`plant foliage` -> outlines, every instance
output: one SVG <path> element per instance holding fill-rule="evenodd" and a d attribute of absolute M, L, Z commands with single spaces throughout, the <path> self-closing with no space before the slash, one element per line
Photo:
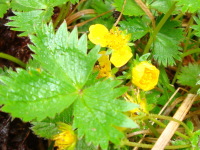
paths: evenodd
<path fill-rule="evenodd" d="M 99 56 L 98 54 L 99 48 L 98 46 L 94 48 L 87 54 L 87 42 L 86 35 L 83 35 L 79 40 L 77 29 L 73 29 L 72 33 L 68 33 L 66 23 L 63 23 L 55 34 L 52 23 L 48 26 L 43 24 L 42 28 L 36 30 L 36 35 L 29 36 L 34 45 L 29 46 L 34 53 L 33 57 L 36 63 L 40 64 L 40 68 L 27 67 L 27 70 L 19 69 L 16 72 L 10 71 L 8 76 L 1 76 L 0 80 L 2 81 L 0 99 L 1 104 L 4 104 L 2 110 L 9 113 L 14 117 L 22 118 L 25 121 L 41 121 L 47 117 L 52 118 L 73 104 L 74 113 L 74 119 L 73 124 L 74 128 L 78 128 L 79 137 L 83 137 L 85 135 L 87 142 L 91 142 L 95 145 L 101 145 L 102 149 L 107 149 L 109 140 L 119 145 L 120 139 L 124 136 L 121 132 L 114 128 L 115 126 L 128 127 L 136 127 L 137 125 L 130 119 L 122 113 L 137 107 L 133 103 L 129 103 L 116 99 L 126 91 L 126 87 L 116 88 L 121 82 L 116 80 L 108 79 L 109 80 L 100 81 L 94 78 L 92 82 L 89 79 L 93 69 L 93 67 Z M 54 127 L 54 125 L 47 127 L 48 123 L 42 122 L 44 123 L 36 123 L 37 129 L 33 128 L 41 136 L 51 137 L 51 134 L 47 135 L 44 134 L 46 130 Z M 93 137 L 97 135 L 102 135 L 98 138 Z"/>
<path fill-rule="evenodd" d="M 135 1 L 131 0 L 126 0 L 126 2 L 124 5 L 124 0 L 114 0 L 114 4 L 113 4 L 116 8 L 117 11 L 123 11 L 121 12 L 125 15 L 134 16 L 140 16 L 144 14 L 144 11 L 139 7 Z"/>
<path fill-rule="evenodd" d="M 173 65 L 175 64 L 175 60 L 180 60 L 180 56 L 181 52 L 178 50 L 182 50 L 181 49 L 179 46 L 180 43 L 183 39 L 183 30 L 177 26 L 181 25 L 177 22 L 168 20 L 157 35 L 155 41 L 153 49 L 153 57 L 157 60 L 159 64 L 163 64 L 165 66 L 169 65 Z"/>
<path fill-rule="evenodd" d="M 0 14 L 0 18 L 3 18 L 4 14 L 6 13 L 10 6 L 10 0 L 0 0 L 0 7 L 1 5 Z"/>
<path fill-rule="evenodd" d="M 158 138 L 160 133 L 170 120 L 173 120 L 173 114 L 181 104 L 182 97 L 191 93 L 200 94 L 200 76 L 199 53 L 200 21 L 199 16 L 200 0 L 82 0 L 0 0 L 0 25 L 17 32 L 0 32 L 2 36 L 6 35 L 13 40 L 16 34 L 30 38 L 29 49 L 33 52 L 31 60 L 26 64 L 15 58 L 0 52 L 0 58 L 11 60 L 24 68 L 14 68 L 15 72 L 11 68 L 1 67 L 0 72 L 0 97 L 1 111 L 8 113 L 14 118 L 19 118 L 32 124 L 31 129 L 37 136 L 55 141 L 54 146 L 59 148 L 67 145 L 66 150 L 93 150 L 97 149 L 108 150 L 127 150 L 133 147 L 143 148 L 157 146 L 149 141 L 142 141 L 141 137 Z M 200 131 L 196 128 L 198 111 L 196 107 L 199 103 L 199 97 L 195 95 L 195 105 L 191 106 L 191 113 L 186 120 L 182 120 L 181 127 L 174 133 L 172 145 L 166 147 L 166 149 L 198 149 Z M 123 66 L 114 66 L 111 61 L 114 55 L 117 60 L 127 60 Z M 6 38 L 0 41 L 1 50 L 7 47 Z M 150 130 L 152 134 L 141 135 L 145 130 Z M 85 33 L 94 34 L 89 40 Z M 187 89 L 180 92 L 178 86 Z M 13 51 L 13 44 L 8 52 Z M 197 118 L 192 120 L 190 115 Z M 24 37 L 19 37 L 22 42 Z M 21 52 L 15 51 L 15 55 Z M 104 28 L 93 28 L 99 26 Z"/>
<path fill-rule="evenodd" d="M 193 13 L 199 10 L 200 8 L 200 1 L 198 0 L 189 0 L 191 1 L 185 0 L 175 0 L 177 1 L 177 5 L 181 6 L 182 11 L 184 12 L 188 11 L 192 13 Z"/>
<path fill-rule="evenodd" d="M 179 84 L 184 85 L 192 87 L 196 86 L 196 84 L 199 78 L 200 72 L 200 65 L 198 64 L 189 64 L 189 65 L 182 68 L 180 73 L 178 77 L 178 83 L 181 83 Z"/>

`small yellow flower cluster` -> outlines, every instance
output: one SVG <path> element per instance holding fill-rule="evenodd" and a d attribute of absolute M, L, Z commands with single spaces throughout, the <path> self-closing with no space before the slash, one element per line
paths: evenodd
<path fill-rule="evenodd" d="M 139 64 L 132 68 L 132 83 L 134 84 L 145 91 L 151 90 L 152 89 L 156 86 L 158 82 L 159 74 L 160 73 L 158 69 L 154 66 L 146 61 L 142 61 L 144 62 L 140 62 Z"/>
<path fill-rule="evenodd" d="M 107 54 L 106 56 L 106 51 L 102 51 L 98 53 L 102 55 L 101 56 L 98 60 L 99 64 L 99 68 L 98 69 L 99 71 L 98 78 L 108 77 L 107 78 L 111 77 L 111 64 L 109 60 L 109 56 Z"/>
<path fill-rule="evenodd" d="M 54 146 L 58 148 L 58 150 L 73 150 L 75 146 L 76 142 L 77 138 L 76 140 L 76 136 L 74 132 L 75 131 L 73 131 L 71 126 L 64 123 L 59 123 L 59 128 L 61 132 L 62 133 L 57 134 L 54 138 L 53 140 L 55 140 L 55 142 Z"/>
<path fill-rule="evenodd" d="M 141 98 L 140 92 L 136 92 L 138 93 L 135 93 L 134 97 L 129 95 L 127 92 L 124 96 L 124 97 L 126 100 L 132 103 L 134 103 L 139 105 L 139 108 L 135 108 L 135 109 L 128 111 L 131 113 L 131 117 L 132 116 L 136 115 L 134 114 L 140 112 L 148 113 L 147 107 L 146 98 L 142 97 L 144 98 Z"/>
<path fill-rule="evenodd" d="M 89 30 L 90 32 L 88 36 L 89 40 L 93 43 L 101 46 L 102 47 L 107 47 L 111 49 L 112 49 L 112 55 L 110 59 L 111 63 L 116 67 L 120 67 L 126 64 L 130 59 L 133 55 L 131 51 L 131 49 L 128 45 L 128 41 L 130 40 L 130 35 L 125 34 L 116 27 L 115 27 L 109 31 L 108 30 L 104 25 L 100 24 L 96 24 L 91 26 L 90 26 Z"/>

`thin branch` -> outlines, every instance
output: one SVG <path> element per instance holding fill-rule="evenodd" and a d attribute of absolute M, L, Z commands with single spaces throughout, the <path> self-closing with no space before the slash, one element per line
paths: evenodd
<path fill-rule="evenodd" d="M 141 8 L 151 20 L 153 28 L 155 28 L 155 19 L 148 7 L 141 1 L 143 0 L 135 0 L 135 1 Z"/>

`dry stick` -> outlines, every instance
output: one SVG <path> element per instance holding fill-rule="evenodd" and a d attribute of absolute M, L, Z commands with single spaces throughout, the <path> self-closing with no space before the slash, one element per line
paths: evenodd
<path fill-rule="evenodd" d="M 71 29 L 75 27 L 75 26 L 79 27 L 84 25 L 89 22 L 96 19 L 97 18 L 102 16 L 108 13 L 113 11 L 114 9 L 107 11 L 97 16 L 92 18 L 85 21 L 72 26 L 68 26 L 68 29 Z"/>
<path fill-rule="evenodd" d="M 82 16 L 90 14 L 96 14 L 96 12 L 92 9 L 87 9 L 79 11 L 78 12 L 72 15 L 71 15 L 68 17 L 66 19 L 67 24 L 69 25 L 74 21 L 78 19 Z"/>
<path fill-rule="evenodd" d="M 143 0 L 135 0 L 135 1 L 141 8 L 146 14 L 150 19 L 151 19 L 153 28 L 155 28 L 155 21 L 154 17 L 151 12 L 148 8 L 142 1 Z"/>
<path fill-rule="evenodd" d="M 80 4 L 86 1 L 87 0 L 81 0 L 75 7 L 68 15 L 69 16 L 75 12 Z M 67 18 L 66 17 L 66 19 L 67 19 Z"/>
<path fill-rule="evenodd" d="M 173 94 L 168 101 L 164 106 L 160 112 L 159 113 L 160 116 L 162 113 L 171 101 L 178 92 L 180 89 L 185 90 L 179 87 Z M 144 139 L 146 135 L 145 133 L 138 143 L 142 143 L 142 142 Z M 136 147 L 132 150 L 138 150 L 138 147 Z M 152 123 L 152 125 L 153 125 L 153 124 Z"/>
<path fill-rule="evenodd" d="M 188 91 L 180 87 L 173 93 L 173 94 L 168 101 L 164 106 L 160 112 L 159 111 L 159 115 L 161 115 L 168 105 L 173 99 L 180 89 L 184 91 L 188 92 Z"/>
<path fill-rule="evenodd" d="M 165 146 L 167 145 L 171 138 L 173 136 L 179 125 L 179 123 L 178 122 L 170 121 L 169 123 L 157 141 L 151 150 L 164 150 Z M 174 118 L 181 121 L 183 120 L 185 116 L 188 112 L 197 96 L 197 95 L 192 94 L 188 94 L 187 96 L 173 117 Z"/>
<path fill-rule="evenodd" d="M 117 25 L 120 20 L 122 16 L 122 12 L 123 13 L 126 2 L 126 0 L 124 0 L 124 1 L 121 12 L 117 20 L 114 25 L 115 27 Z"/>

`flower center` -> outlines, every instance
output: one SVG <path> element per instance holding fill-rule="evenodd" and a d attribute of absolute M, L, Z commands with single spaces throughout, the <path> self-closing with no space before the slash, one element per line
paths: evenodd
<path fill-rule="evenodd" d="M 113 28 L 115 29 L 111 29 L 109 33 L 105 35 L 106 42 L 108 46 L 106 46 L 112 49 L 115 50 L 121 49 L 125 44 L 126 46 L 129 39 L 129 36 L 127 35 L 123 35 L 122 31 L 118 31 L 120 30 L 117 28 Z"/>
<path fill-rule="evenodd" d="M 151 70 L 146 68 L 145 69 L 144 73 L 140 81 L 141 84 L 147 84 L 152 81 L 153 77 L 153 74 Z"/>

